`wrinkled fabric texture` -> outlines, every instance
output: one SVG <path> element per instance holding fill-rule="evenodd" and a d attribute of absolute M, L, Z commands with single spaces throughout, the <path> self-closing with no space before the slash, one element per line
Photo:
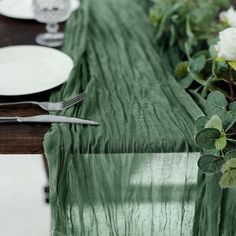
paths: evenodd
<path fill-rule="evenodd" d="M 186 152 L 199 151 L 194 142 L 194 119 L 203 114 L 187 93 L 179 86 L 173 77 L 166 69 L 153 44 L 153 33 L 148 18 L 146 1 L 130 0 L 87 0 L 82 2 L 79 10 L 73 14 L 67 24 L 64 51 L 74 59 L 75 66 L 67 83 L 52 94 L 51 101 L 57 101 L 62 100 L 86 90 L 89 97 L 82 103 L 56 114 L 84 118 L 96 121 L 100 123 L 99 127 L 62 124 L 54 124 L 45 136 L 44 147 L 49 166 L 50 195 L 52 214 L 52 231 L 54 236 L 107 236 L 114 235 L 118 236 L 163 235 L 158 230 L 159 220 L 156 216 L 156 199 L 160 199 L 160 194 L 166 189 L 160 188 L 153 190 L 154 175 L 150 174 L 159 164 L 151 162 L 153 153 Z M 204 218 L 211 225 L 210 221 L 215 220 L 208 232 L 219 224 L 219 207 L 221 195 L 207 195 L 216 185 L 210 187 L 212 180 L 203 175 L 199 175 L 198 198 L 194 225 L 195 235 L 214 235 L 202 233 L 200 223 L 205 225 Z M 143 176 L 131 184 L 131 179 L 134 171 L 145 165 L 149 166 L 146 174 L 151 176 L 151 181 L 143 187 Z M 183 221 L 184 207 L 179 216 Z M 208 204 L 215 209 L 212 214 Z M 192 198 L 190 193 L 185 198 Z M 217 194 L 221 191 L 217 189 Z"/>
<path fill-rule="evenodd" d="M 198 177 L 198 183 L 196 191 L 196 200 L 194 217 L 193 228 L 193 236 L 216 236 L 236 236 L 236 225 L 235 227 L 236 219 L 235 211 L 236 209 L 236 203 L 235 199 L 236 193 L 236 188 L 222 190 L 219 185 L 221 174 L 211 176 L 207 176 L 199 172 Z"/>

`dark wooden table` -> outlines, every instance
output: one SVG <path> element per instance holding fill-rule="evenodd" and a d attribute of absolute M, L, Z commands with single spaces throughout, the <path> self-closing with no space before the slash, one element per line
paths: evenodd
<path fill-rule="evenodd" d="M 43 154 L 43 146 L 42 144 L 44 135 L 47 131 L 51 125 L 45 124 L 0 124 L 0 154 Z M 0 15 L 0 47 L 8 46 L 13 45 L 30 45 L 35 44 L 34 37 L 39 33 L 45 31 L 44 25 L 36 22 L 37 21 L 23 20 L 17 20 L 11 19 Z M 29 116 L 33 115 L 46 114 L 47 112 L 35 106 L 30 106 L 26 106 L 8 107 L 0 107 L 0 116 Z M 7 102 L 25 100 L 32 100 L 41 101 L 49 99 L 50 91 L 46 92 L 24 96 L 0 96 L 0 102 Z"/>
<path fill-rule="evenodd" d="M 44 134 L 46 133 L 50 126 L 46 124 L 4 124 L 5 125 L 0 124 L 0 154 L 43 154 L 43 145 L 42 145 Z M 34 37 L 39 33 L 44 31 L 44 25 L 36 22 L 37 21 L 21 20 L 17 20 L 11 19 L 0 15 L 0 47 L 8 46 L 13 45 L 30 45 L 35 44 Z M 0 108 L 0 116 L 28 116 L 32 115 L 45 114 L 46 112 L 37 107 L 33 106 L 17 107 Z M 50 91 L 41 93 L 28 96 L 10 97 L 0 96 L 0 102 L 6 102 L 24 100 L 36 100 L 40 101 L 44 100 L 48 100 Z M 236 0 L 232 0 L 232 4 L 236 5 Z"/>

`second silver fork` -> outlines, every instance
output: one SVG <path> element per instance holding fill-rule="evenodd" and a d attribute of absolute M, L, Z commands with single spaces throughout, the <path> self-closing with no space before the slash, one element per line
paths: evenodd
<path fill-rule="evenodd" d="M 0 106 L 6 106 L 17 105 L 28 104 L 32 104 L 40 106 L 43 109 L 49 111 L 57 111 L 65 109 L 70 107 L 82 101 L 86 98 L 87 93 L 85 92 L 82 93 L 76 96 L 71 98 L 64 101 L 56 102 L 46 102 L 28 101 L 16 102 L 4 103 L 0 103 Z"/>

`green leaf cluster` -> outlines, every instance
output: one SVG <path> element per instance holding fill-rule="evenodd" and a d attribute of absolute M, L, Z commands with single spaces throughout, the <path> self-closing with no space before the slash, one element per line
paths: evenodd
<path fill-rule="evenodd" d="M 203 150 L 203 154 L 200 158 L 198 162 L 198 166 L 201 171 L 207 174 L 214 174 L 222 171 L 223 175 L 220 184 L 223 188 L 236 186 L 236 102 L 229 103 L 223 93 L 216 91 L 209 94 L 205 106 L 205 111 L 206 115 L 198 118 L 195 123 L 197 132 L 195 138 L 197 145 Z"/>
<path fill-rule="evenodd" d="M 201 97 L 206 98 L 209 93 L 216 90 L 222 92 L 228 99 L 231 96 L 230 91 L 230 85 L 234 91 L 236 88 L 236 62 L 227 62 L 223 60 L 219 60 L 214 53 L 215 53 L 215 45 L 211 45 L 213 46 L 209 46 L 209 50 L 202 50 L 194 54 L 188 61 L 180 62 L 177 65 L 176 69 L 184 62 L 187 72 L 188 73 L 182 74 L 179 73 L 179 77 L 175 72 L 176 79 L 181 82 L 182 80 L 186 80 L 187 77 L 190 82 L 188 86 L 183 88 L 193 88 L 194 93 L 198 93 Z"/>
<path fill-rule="evenodd" d="M 236 158 L 232 158 L 234 159 L 231 159 L 224 164 L 222 168 L 223 175 L 220 181 L 220 186 L 223 188 L 236 187 Z"/>
<path fill-rule="evenodd" d="M 207 41 L 212 38 L 215 38 L 215 33 L 220 31 L 224 26 L 216 20 L 221 9 L 228 8 L 230 4 L 230 0 L 156 0 L 152 0 L 153 4 L 149 14 L 151 22 L 155 30 L 155 41 L 161 51 L 163 51 L 171 65 L 173 62 L 173 57 L 178 61 L 188 59 L 196 52 L 203 49 L 208 49 Z M 173 56 L 173 50 L 176 54 Z"/>
<path fill-rule="evenodd" d="M 229 66 L 236 69 L 236 64 L 233 62 L 227 62 L 218 58 L 215 46 L 218 40 L 218 33 L 227 27 L 224 23 L 219 21 L 219 13 L 230 6 L 230 0 L 152 0 L 154 4 L 150 11 L 150 18 L 155 30 L 155 34 L 154 38 L 163 62 L 166 66 L 175 76 L 177 80 L 183 88 L 188 89 L 191 94 L 195 97 L 200 95 L 202 98 L 206 98 L 209 93 L 216 90 L 220 91 L 230 98 L 229 86 L 236 90 L 236 80 L 230 81 L 230 75 Z M 231 78 L 236 78 L 236 72 L 233 70 Z"/>

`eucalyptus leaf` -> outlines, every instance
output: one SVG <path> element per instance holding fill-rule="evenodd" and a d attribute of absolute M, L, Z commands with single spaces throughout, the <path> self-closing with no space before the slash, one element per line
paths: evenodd
<path fill-rule="evenodd" d="M 226 112 L 226 108 L 228 104 L 226 99 L 224 95 L 220 92 L 219 91 L 215 91 L 211 93 L 210 93 L 207 99 L 205 110 L 208 116 L 217 115 L 221 118 Z"/>
<path fill-rule="evenodd" d="M 236 149 L 236 141 L 231 139 L 227 139 L 227 145 L 224 150 L 226 153 L 234 149 Z"/>
<path fill-rule="evenodd" d="M 220 138 L 221 134 L 221 133 L 218 129 L 212 128 L 206 128 L 204 129 L 199 131 L 196 136 L 195 139 L 196 143 L 202 148 L 208 150 L 216 148 L 215 145 L 215 143 L 216 139 Z"/>
<path fill-rule="evenodd" d="M 200 56 L 196 58 L 191 58 L 190 61 L 190 65 L 189 65 L 191 70 L 194 72 L 198 72 L 197 73 L 201 71 L 205 66 L 207 61 L 205 56 L 203 55 Z"/>
<path fill-rule="evenodd" d="M 182 88 L 183 87 L 185 89 L 189 88 L 192 83 L 193 83 L 193 79 L 189 76 L 186 77 L 178 81 Z"/>
<path fill-rule="evenodd" d="M 236 116 L 236 101 L 235 101 L 231 103 L 229 107 L 231 112 L 232 112 L 233 116 Z"/>
<path fill-rule="evenodd" d="M 227 126 L 225 130 L 228 131 L 233 127 L 236 122 L 236 115 L 234 115 L 231 119 L 229 123 L 228 122 Z"/>
<path fill-rule="evenodd" d="M 232 169 L 236 169 L 236 158 L 233 158 L 229 160 L 223 165 L 222 170 L 223 174 L 224 173 Z"/>
<path fill-rule="evenodd" d="M 224 159 L 221 157 L 208 154 L 207 155 L 201 156 L 198 161 L 198 166 L 200 170 L 204 173 L 209 174 L 214 174 L 220 172 L 222 167 L 224 164 Z"/>
<path fill-rule="evenodd" d="M 217 74 L 221 74 L 223 71 L 223 73 L 227 72 L 228 68 L 228 64 L 225 62 L 217 62 L 216 65 L 216 72 Z"/>
<path fill-rule="evenodd" d="M 218 115 L 213 115 L 210 119 L 205 125 L 205 128 L 214 128 L 219 130 L 220 131 L 221 131 L 223 127 L 222 126 L 222 122 Z"/>
<path fill-rule="evenodd" d="M 224 164 L 222 168 L 223 175 L 220 181 L 220 185 L 222 188 L 235 187 L 236 185 L 236 158 L 232 158 L 234 159 L 231 159 Z"/>
<path fill-rule="evenodd" d="M 231 114 L 232 117 L 230 122 L 227 126 L 226 131 L 230 130 L 234 125 L 236 122 L 236 101 L 234 102 L 232 102 L 229 107 Z"/>
<path fill-rule="evenodd" d="M 223 93 L 222 93 L 218 91 L 213 91 L 215 92 L 210 93 L 208 97 L 207 98 L 206 107 L 205 105 L 205 110 L 209 118 L 210 117 L 213 115 L 218 115 L 222 121 L 223 127 L 226 131 L 232 122 L 232 116 L 231 112 L 227 111 L 228 102 L 227 101 Z"/>
<path fill-rule="evenodd" d="M 226 147 L 227 143 L 227 140 L 225 134 L 222 134 L 220 138 L 216 139 L 215 144 L 216 149 L 218 150 L 222 150 Z"/>
<path fill-rule="evenodd" d="M 210 55 L 209 50 L 209 49 L 205 50 L 200 50 L 195 53 L 192 57 L 192 58 L 196 58 L 202 55 L 206 56 L 205 57 L 205 58 L 209 58 Z"/>
<path fill-rule="evenodd" d="M 221 118 L 223 125 L 224 129 L 227 131 L 232 127 L 235 122 L 234 119 L 235 121 L 234 117 L 233 117 L 231 112 L 227 111 L 221 116 Z"/>
<path fill-rule="evenodd" d="M 220 187 L 223 188 L 228 188 L 235 187 L 236 185 L 236 169 L 235 169 L 233 170 L 232 170 L 225 172 L 221 178 L 220 183 Z"/>
<path fill-rule="evenodd" d="M 199 131 L 205 128 L 205 126 L 209 120 L 207 117 L 203 116 L 200 117 L 199 116 L 195 122 L 195 126 L 197 130 L 198 131 Z"/>
<path fill-rule="evenodd" d="M 184 61 L 181 62 L 176 66 L 175 71 L 175 76 L 178 78 L 183 78 L 187 76 L 188 72 L 188 62 Z"/>
<path fill-rule="evenodd" d="M 191 70 L 189 70 L 189 74 L 193 80 L 194 80 L 201 85 L 203 85 L 204 86 L 206 82 L 204 78 L 198 73 L 196 73 Z"/>
<path fill-rule="evenodd" d="M 235 158 L 236 158 L 236 149 L 235 149 L 228 151 L 225 155 L 225 157 L 229 160 Z"/>

